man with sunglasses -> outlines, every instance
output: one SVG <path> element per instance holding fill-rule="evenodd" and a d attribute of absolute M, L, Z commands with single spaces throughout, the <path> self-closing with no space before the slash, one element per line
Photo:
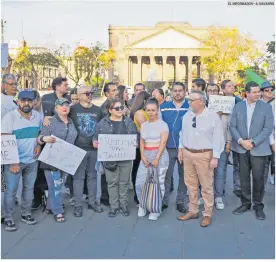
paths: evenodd
<path fill-rule="evenodd" d="M 274 94 L 275 86 L 270 83 L 269 81 L 264 81 L 261 86 L 262 100 L 267 103 L 271 105 L 274 116 L 275 116 L 275 96 Z M 275 184 L 275 139 L 273 135 L 273 134 L 270 137 L 270 142 L 272 149 L 272 155 L 268 156 L 265 168 L 265 174 L 264 176 L 265 180 L 265 184 L 266 184 L 268 176 L 269 170 L 269 166 L 271 163 L 271 176 L 269 176 L 269 179 L 271 184 Z M 276 131 L 272 132 L 274 133 Z"/>
<path fill-rule="evenodd" d="M 95 167 L 97 159 L 97 153 L 96 148 L 93 147 L 92 140 L 93 136 L 95 135 L 97 123 L 103 118 L 103 113 L 101 109 L 97 106 L 92 103 L 92 95 L 93 93 L 91 87 L 81 86 L 77 92 L 79 99 L 79 103 L 71 106 L 69 117 L 72 119 L 78 132 L 77 138 L 75 142 L 75 145 L 84 150 L 88 152 L 73 177 L 73 191 L 75 203 L 74 214 L 76 217 L 80 217 L 83 215 L 82 204 L 82 198 L 83 194 L 85 177 L 87 176 L 88 204 L 88 209 L 90 209 L 97 213 L 104 212 L 100 205 L 96 203 L 97 185 L 97 173 Z"/>
<path fill-rule="evenodd" d="M 180 162 L 184 162 L 184 180 L 189 192 L 189 212 L 183 216 L 179 216 L 177 220 L 186 221 L 192 219 L 196 219 L 199 217 L 198 198 L 198 186 L 201 185 L 204 204 L 203 219 L 201 225 L 202 227 L 206 227 L 210 225 L 214 201 L 213 176 L 214 167 L 216 168 L 221 154 L 224 149 L 224 140 L 222 123 L 217 113 L 211 110 L 206 107 L 206 98 L 204 92 L 200 91 L 192 91 L 188 99 L 190 105 L 190 109 L 184 116 L 182 122 L 182 131 L 179 140 L 179 152 L 178 157 Z"/>

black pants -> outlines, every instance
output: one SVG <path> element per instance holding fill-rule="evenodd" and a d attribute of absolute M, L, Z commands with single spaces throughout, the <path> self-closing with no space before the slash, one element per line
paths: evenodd
<path fill-rule="evenodd" d="M 250 175 L 252 170 L 253 186 L 253 206 L 254 210 L 263 209 L 264 205 L 263 203 L 264 191 L 264 175 L 265 165 L 267 160 L 267 156 L 252 156 L 248 150 L 245 154 L 238 154 L 240 175 L 241 189 L 242 193 L 241 198 L 242 205 L 251 206 L 251 184 Z"/>
<path fill-rule="evenodd" d="M 36 182 L 35 180 L 34 189 L 34 201 L 37 203 L 42 203 L 42 198 L 44 190 L 47 190 L 48 188 L 47 182 L 45 177 L 44 170 L 39 168 L 38 167 Z"/>
<path fill-rule="evenodd" d="M 141 155 L 140 150 L 138 147 L 136 150 L 136 157 L 133 162 L 132 173 L 132 181 L 134 192 L 134 196 L 138 203 L 138 200 L 136 192 L 136 179 L 139 166 L 141 159 Z"/>
<path fill-rule="evenodd" d="M 101 179 L 101 201 L 108 202 L 109 204 L 109 197 L 107 185 L 106 176 L 105 174 L 102 174 Z"/>

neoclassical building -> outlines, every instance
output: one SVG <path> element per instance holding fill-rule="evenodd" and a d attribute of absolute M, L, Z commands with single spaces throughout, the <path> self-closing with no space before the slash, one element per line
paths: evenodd
<path fill-rule="evenodd" d="M 205 78 L 208 77 L 204 69 L 204 65 L 200 65 L 200 56 L 207 56 L 211 54 L 210 48 L 203 45 L 202 40 L 208 33 L 208 27 L 192 27 L 189 23 L 181 22 L 160 22 L 152 27 L 133 27 L 109 26 L 109 48 L 112 48 L 116 54 L 116 60 L 113 62 L 112 67 L 109 71 L 109 81 L 117 81 L 124 85 L 133 86 L 136 82 L 155 81 L 160 81 L 170 83 L 174 81 L 181 81 L 186 83 L 190 89 L 193 78 L 202 77 L 205 73 Z"/>

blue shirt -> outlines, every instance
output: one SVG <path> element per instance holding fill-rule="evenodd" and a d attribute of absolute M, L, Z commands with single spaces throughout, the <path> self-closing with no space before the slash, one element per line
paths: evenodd
<path fill-rule="evenodd" d="M 182 129 L 182 119 L 183 117 L 189 109 L 189 104 L 188 102 L 185 98 L 181 107 L 177 108 L 176 107 L 173 101 L 171 102 L 166 102 L 160 105 L 160 108 L 162 116 L 163 121 L 166 122 L 169 128 L 169 135 L 167 144 L 167 148 L 178 148 L 179 146 L 179 134 Z"/>

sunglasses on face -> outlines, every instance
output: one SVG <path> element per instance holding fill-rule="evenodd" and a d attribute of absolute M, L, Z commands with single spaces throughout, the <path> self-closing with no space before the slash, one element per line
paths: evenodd
<path fill-rule="evenodd" d="M 196 128 L 196 117 L 193 117 L 192 120 L 193 124 L 192 122 L 192 127 L 195 128 Z"/>
<path fill-rule="evenodd" d="M 112 108 L 113 109 L 117 111 L 120 111 L 124 110 L 124 106 L 120 106 Z"/>
<path fill-rule="evenodd" d="M 81 94 L 84 94 L 88 97 L 93 95 L 93 92 L 86 92 Z"/>
<path fill-rule="evenodd" d="M 265 89 L 264 92 L 272 92 L 276 89 L 273 88 L 269 88 L 271 89 Z"/>

